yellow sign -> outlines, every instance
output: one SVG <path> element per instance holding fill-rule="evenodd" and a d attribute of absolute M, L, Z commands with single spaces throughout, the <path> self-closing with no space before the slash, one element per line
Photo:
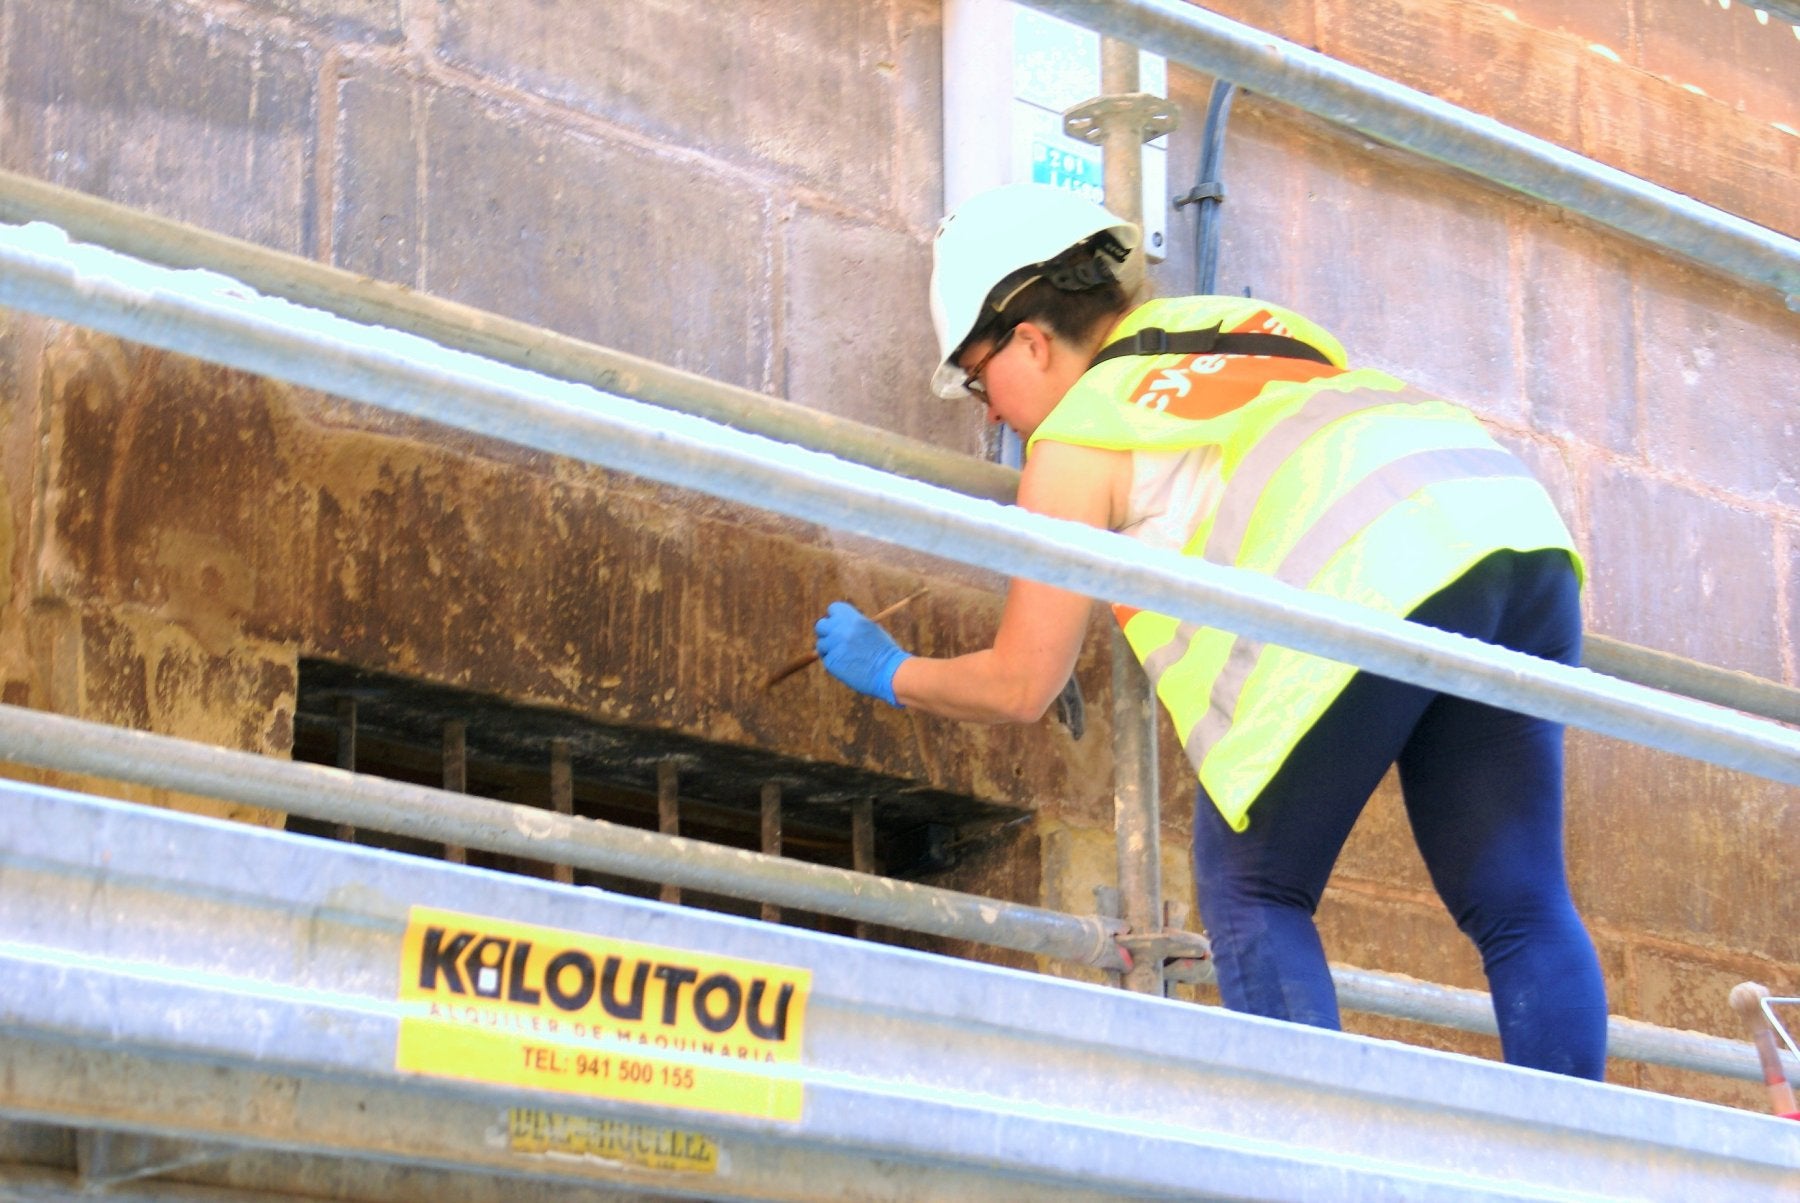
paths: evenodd
<path fill-rule="evenodd" d="M 795 1121 L 802 1115 L 803 1086 L 779 1071 L 800 1062 L 810 971 L 635 943 L 414 906 L 402 945 L 400 1001 L 411 1004 L 401 1019 L 395 1066 L 403 1071 L 719 1113 Z"/>
<path fill-rule="evenodd" d="M 705 1174 L 716 1174 L 720 1154 L 716 1141 L 701 1133 L 678 1129 L 573 1116 L 532 1109 L 513 1108 L 508 1111 L 508 1146 L 514 1153 L 586 1157 L 655 1170 Z"/>

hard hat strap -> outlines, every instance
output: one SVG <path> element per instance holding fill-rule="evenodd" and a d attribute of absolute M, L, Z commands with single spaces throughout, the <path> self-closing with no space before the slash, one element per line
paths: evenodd
<path fill-rule="evenodd" d="M 1107 345 L 1090 362 L 1091 367 L 1116 357 L 1170 354 L 1258 355 L 1308 360 L 1335 367 L 1325 354 L 1311 345 L 1291 337 L 1258 333 L 1221 333 L 1221 326 L 1206 329 L 1172 332 L 1156 327 L 1147 328 Z"/>

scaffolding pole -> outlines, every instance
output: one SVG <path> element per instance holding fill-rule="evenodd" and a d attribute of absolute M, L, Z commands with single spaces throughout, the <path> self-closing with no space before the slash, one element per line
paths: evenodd
<path fill-rule="evenodd" d="M 1161 819 L 1159 761 L 1160 712 L 1147 674 L 1143 672 L 1121 630 L 1109 631 L 1116 869 L 1121 914 L 1130 932 L 1141 937 L 1158 935 L 1164 927 L 1161 873 Z M 1132 103 L 1139 90 L 1139 53 L 1136 46 L 1107 37 L 1100 46 L 1100 85 L 1102 94 L 1092 105 L 1103 109 L 1116 100 L 1113 112 L 1095 118 L 1102 145 L 1106 205 L 1114 214 L 1141 228 L 1144 224 L 1142 162 L 1144 120 Z M 1163 958 L 1143 955 L 1123 976 L 1122 985 L 1137 992 L 1163 994 L 1166 988 Z M 1141 258 L 1146 253 L 1141 246 L 1132 252 Z"/>

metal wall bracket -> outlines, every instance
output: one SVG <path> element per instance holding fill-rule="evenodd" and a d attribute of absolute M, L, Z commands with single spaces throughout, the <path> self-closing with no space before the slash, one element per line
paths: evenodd
<path fill-rule="evenodd" d="M 1148 93 L 1138 92 L 1092 98 L 1063 111 L 1064 134 L 1097 146 L 1104 142 L 1108 125 L 1123 121 L 1141 132 L 1142 140 L 1147 143 L 1176 129 L 1178 114 L 1175 105 L 1165 98 Z"/>

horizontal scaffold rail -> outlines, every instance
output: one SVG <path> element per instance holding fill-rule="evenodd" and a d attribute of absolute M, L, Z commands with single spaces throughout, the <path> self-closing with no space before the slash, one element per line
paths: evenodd
<path fill-rule="evenodd" d="M 442 345 L 627 397 L 977 497 L 1002 502 L 1013 500 L 1017 470 L 738 387 L 396 285 L 187 225 L 18 174 L 0 171 L 0 221 L 49 221 L 82 242 L 105 247 L 166 267 L 214 271 L 241 281 L 259 292 L 374 326 L 416 334 Z M 1584 637 L 1584 664 L 1607 675 L 1786 722 L 1800 723 L 1800 690 L 1591 633 Z"/>
<path fill-rule="evenodd" d="M 1800 308 L 1800 241 L 1429 95 L 1212 12 L 1187 0 L 1018 0 L 1027 5 L 1232 82 L 1338 125 L 1546 202 L 1738 278 L 1776 289 L 1792 308 Z"/>
<path fill-rule="evenodd" d="M 190 794 L 238 801 L 304 817 L 575 867 L 1002 948 L 1105 970 L 1123 969 L 1114 920 L 1068 914 L 741 850 L 536 808 L 228 749 L 0 704 L 0 760 Z M 1489 995 L 1346 966 L 1332 967 L 1342 1005 L 1348 1009 L 1489 1035 L 1498 1033 Z M 1761 1078 L 1761 1064 L 1750 1045 L 1696 1032 L 1672 1030 L 1613 1015 L 1608 1030 L 1609 1056 L 1752 1081 Z"/>
<path fill-rule="evenodd" d="M 1231 1199 L 1235 1200 L 1800 1199 L 1800 1125 L 1732 1109 L 835 937 L 13 783 L 0 784 L 0 1115 L 13 1121 L 81 1126 L 318 1158 L 398 1162 L 481 1175 L 722 1199 Z"/>
<path fill-rule="evenodd" d="M 211 273 L 172 270 L 71 240 L 56 226 L 0 227 L 0 303 L 190 356 L 810 522 L 828 514 L 835 529 L 1339 660 L 1381 675 L 1800 786 L 1800 732 L 1578 668 L 1552 663 L 1291 587 L 1264 576 L 1141 545 L 1126 537 L 980 500 L 633 400 L 254 293 L 245 283 Z"/>

